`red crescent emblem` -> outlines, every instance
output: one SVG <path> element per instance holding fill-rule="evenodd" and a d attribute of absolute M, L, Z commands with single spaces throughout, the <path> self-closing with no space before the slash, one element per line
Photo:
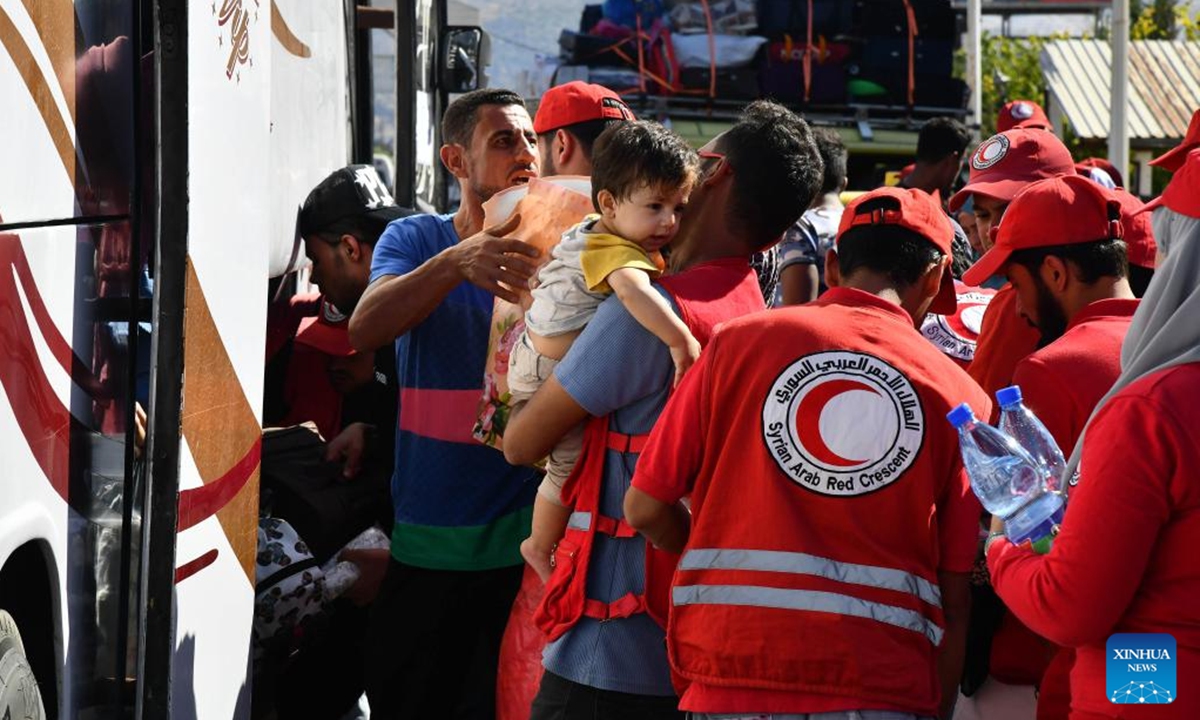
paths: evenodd
<path fill-rule="evenodd" d="M 944 316 L 947 326 L 959 337 L 965 339 L 974 339 L 978 337 L 978 332 L 966 326 L 962 318 L 964 311 L 972 307 L 986 306 L 986 303 L 962 303 L 960 302 L 956 311 L 953 315 Z"/>
<path fill-rule="evenodd" d="M 869 392 L 879 395 L 877 390 L 866 384 L 855 380 L 835 379 L 824 383 L 811 390 L 798 404 L 795 420 L 798 440 L 814 459 L 823 464 L 834 467 L 852 467 L 864 463 L 867 459 L 855 460 L 842 457 L 829 448 L 821 434 L 820 427 L 821 414 L 832 399 L 847 392 L 857 390 Z"/>

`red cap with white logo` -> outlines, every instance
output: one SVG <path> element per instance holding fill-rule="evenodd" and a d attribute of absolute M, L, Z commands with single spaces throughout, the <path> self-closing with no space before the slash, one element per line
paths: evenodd
<path fill-rule="evenodd" d="M 999 112 L 997 119 L 997 132 L 1003 132 L 1015 128 L 1026 128 L 1047 130 L 1051 129 L 1051 124 L 1044 111 L 1039 104 L 1028 100 L 1014 100 L 1004 105 Z"/>
<path fill-rule="evenodd" d="M 1025 249 L 1092 242 L 1108 239 L 1122 239 L 1124 234 L 1121 222 L 1121 202 L 1113 192 L 1082 176 L 1073 174 L 1032 183 L 1013 199 L 998 226 L 993 226 L 994 245 L 970 268 L 963 274 L 963 282 L 979 285 L 1003 268 L 1013 252 Z"/>
<path fill-rule="evenodd" d="M 309 346 L 329 355 L 340 357 L 347 357 L 356 353 L 348 338 L 348 327 L 349 317 L 341 312 L 326 299 L 322 299 L 321 308 L 317 316 L 306 318 L 301 323 L 295 341 L 296 343 Z"/>
<path fill-rule="evenodd" d="M 1053 134 L 1037 129 L 1013 129 L 993 136 L 980 144 L 970 158 L 970 173 L 968 183 L 949 200 L 950 210 L 957 212 L 969 196 L 976 194 L 1008 202 L 1030 183 L 1043 179 L 1075 174 L 1075 163 L 1065 145 Z"/>

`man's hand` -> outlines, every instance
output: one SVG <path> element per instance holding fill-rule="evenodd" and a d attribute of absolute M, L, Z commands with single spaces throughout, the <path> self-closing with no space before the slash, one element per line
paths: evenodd
<path fill-rule="evenodd" d="M 344 462 L 343 477 L 350 480 L 360 473 L 363 458 L 372 426 L 362 422 L 349 425 L 331 441 L 327 445 L 325 459 L 330 462 L 340 461 Z"/>
<path fill-rule="evenodd" d="M 520 214 L 515 214 L 504 222 L 486 229 L 462 241 L 451 249 L 460 274 L 469 282 L 508 302 L 516 304 L 520 301 L 520 289 L 527 287 L 530 277 L 537 271 L 537 260 L 541 254 L 539 250 L 525 242 L 504 236 L 516 229 L 520 222 Z"/>

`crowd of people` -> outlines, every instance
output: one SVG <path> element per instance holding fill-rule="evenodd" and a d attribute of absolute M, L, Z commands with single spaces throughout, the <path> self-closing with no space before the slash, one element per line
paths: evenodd
<path fill-rule="evenodd" d="M 391 473 L 391 548 L 348 554 L 362 571 L 349 596 L 365 615 L 335 663 L 346 677 L 348 703 L 364 690 L 375 718 L 495 718 L 504 634 L 535 629 L 545 640 L 536 694 L 517 716 L 533 720 L 801 718 L 883 720 L 992 716 L 971 698 L 991 687 L 1024 688 L 1027 718 L 1199 718 L 1200 568 L 1189 551 L 1200 538 L 1200 425 L 1193 393 L 1200 391 L 1200 112 L 1183 144 L 1155 162 L 1175 174 L 1161 198 L 1146 204 L 1123 189 L 1122 172 L 1099 159 L 1077 163 L 1035 103 L 1014 100 L 1000 111 L 999 133 L 974 146 L 960 122 L 940 117 L 923 125 L 913 165 L 898 185 L 863 192 L 843 206 L 848 154 L 838 135 L 766 100 L 750 104 L 730 128 L 695 151 L 667 127 L 636 118 L 616 94 L 576 81 L 548 90 L 532 119 L 518 94 L 493 88 L 462 95 L 444 112 L 441 160 L 462 190 L 453 215 L 414 214 L 399 208 L 367 165 L 337 169 L 304 201 L 299 224 L 320 296 L 297 296 L 273 310 L 266 420 L 276 425 L 315 422 L 349 483 L 371 462 Z M 946 413 L 966 401 L 980 418 L 995 418 L 994 392 L 1014 384 L 1069 458 L 1069 509 L 1048 554 L 1012 544 L 974 496 Z M 1155 708 L 1114 704 L 1105 687 L 1106 640 L 1125 632 L 1170 633 L 1177 643 L 1178 696 Z M 511 408 L 500 451 L 474 438 L 497 298 L 527 309 L 505 363 Z M 592 214 L 551 230 L 563 240 L 545 255 L 521 235 L 538 210 L 529 183 L 558 176 L 590 178 Z M 536 575 L 539 603 L 531 618 L 511 611 L 526 572 Z M 496 198 L 510 198 L 512 213 L 489 225 Z"/>

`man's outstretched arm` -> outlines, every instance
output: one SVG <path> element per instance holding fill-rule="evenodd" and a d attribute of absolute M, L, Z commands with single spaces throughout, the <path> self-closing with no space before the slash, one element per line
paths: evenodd
<path fill-rule="evenodd" d="M 487 229 L 444 250 L 410 271 L 401 274 L 381 275 L 370 284 L 357 305 L 349 324 L 350 343 L 359 352 L 374 351 L 406 333 L 429 316 L 454 288 L 465 280 L 497 296 L 514 303 L 519 299 L 513 287 L 523 287 L 535 270 L 539 251 L 523 241 L 501 237 L 516 228 L 521 216 L 515 215 L 504 223 Z M 381 246 L 375 252 L 386 251 Z"/>

